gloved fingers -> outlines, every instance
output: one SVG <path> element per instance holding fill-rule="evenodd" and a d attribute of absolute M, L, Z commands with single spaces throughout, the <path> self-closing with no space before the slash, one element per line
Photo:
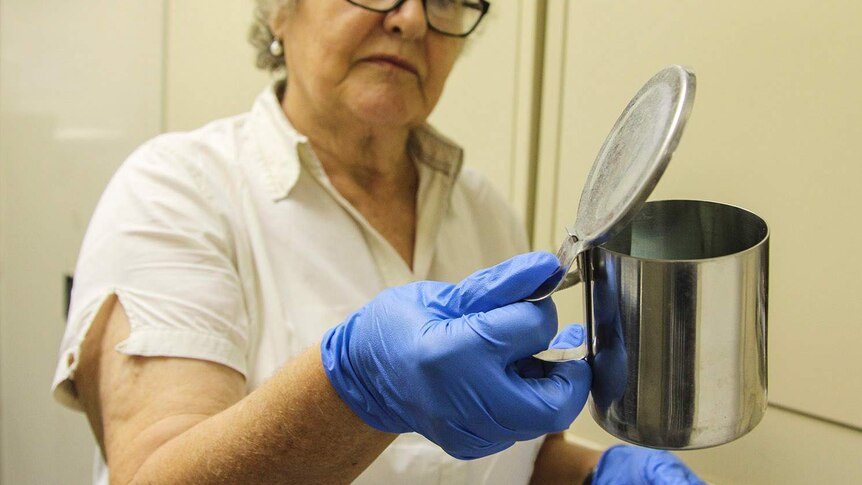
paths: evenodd
<path fill-rule="evenodd" d="M 471 460 L 485 457 L 499 452 L 509 448 L 515 444 L 515 441 L 505 441 L 505 442 L 490 444 L 486 446 L 482 447 L 460 450 L 449 451 L 444 448 L 444 451 L 451 456 L 457 459 L 464 460 Z"/>
<path fill-rule="evenodd" d="M 544 433 L 562 431 L 568 428 L 584 407 L 588 397 L 591 383 L 591 370 L 587 361 L 570 361 L 572 362 L 547 363 L 547 377 L 537 378 L 522 378 L 513 374 L 512 378 L 517 382 L 514 387 L 519 399 L 523 400 L 531 408 L 529 412 L 522 412 L 517 416 L 511 416 L 520 428 L 538 430 Z M 507 419 L 503 424 L 509 424 Z"/>
<path fill-rule="evenodd" d="M 482 312 L 520 301 L 532 294 L 539 286 L 559 269 L 559 262 L 553 254 L 546 252 L 530 252 L 513 257 L 495 266 L 478 271 L 469 276 L 453 287 L 441 292 L 435 300 L 441 309 L 449 310 L 451 316 Z"/>
<path fill-rule="evenodd" d="M 447 424 L 448 431 L 444 434 L 450 439 L 437 441 L 434 436 L 429 437 L 449 455 L 462 460 L 471 460 L 487 456 L 504 450 L 512 446 L 516 440 L 521 439 L 513 436 L 502 436 L 502 433 L 494 433 L 501 436 L 484 437 L 479 436 L 460 424 L 453 422 Z M 502 431 L 497 425 L 497 431 Z M 457 437 L 453 441 L 451 437 Z"/>
<path fill-rule="evenodd" d="M 650 451 L 644 453 L 650 453 L 647 459 L 644 472 L 650 485 L 699 485 L 703 483 L 676 455 L 666 451 Z"/>
<path fill-rule="evenodd" d="M 707 485 L 707 483 L 699 478 L 692 470 L 686 468 L 686 478 L 688 481 L 687 483 L 691 485 Z"/>
<path fill-rule="evenodd" d="M 627 383 L 627 367 L 628 357 L 623 348 L 604 347 L 594 356 L 592 361 L 596 378 L 592 392 L 593 403 L 600 409 L 606 410 L 614 400 L 620 399 L 625 391 Z"/>
<path fill-rule="evenodd" d="M 584 326 L 577 324 L 573 324 L 567 326 L 555 336 L 547 348 L 555 348 L 559 349 L 574 348 L 582 345 L 585 339 L 586 330 Z M 513 362 L 513 366 L 518 375 L 525 378 L 543 378 L 547 376 L 554 364 L 531 357 L 526 357 Z"/>
<path fill-rule="evenodd" d="M 596 468 L 594 483 L 598 485 L 607 485 L 621 483 L 632 483 L 640 485 L 705 485 L 679 458 L 669 452 L 628 445 L 617 445 L 605 450 Z"/>
<path fill-rule="evenodd" d="M 493 351 L 501 360 L 507 364 L 532 355 L 546 348 L 548 342 L 554 335 L 557 325 L 556 306 L 549 299 L 538 302 L 519 302 L 484 312 L 465 315 L 461 320 L 479 336 L 493 347 Z"/>
<path fill-rule="evenodd" d="M 578 347 L 584 343 L 586 335 L 586 330 L 583 325 L 573 324 L 567 326 L 554 337 L 548 348 L 557 349 L 573 348 Z"/>
<path fill-rule="evenodd" d="M 514 370 L 520 377 L 537 379 L 546 377 L 550 364 L 550 363 L 531 357 L 527 357 L 513 362 L 512 366 Z"/>

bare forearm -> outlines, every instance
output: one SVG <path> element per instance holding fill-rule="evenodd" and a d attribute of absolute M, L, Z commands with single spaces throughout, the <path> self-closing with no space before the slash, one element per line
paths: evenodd
<path fill-rule="evenodd" d="M 567 441 L 562 433 L 548 435 L 535 461 L 533 474 L 531 478 L 531 485 L 581 484 L 598 461 L 601 455 L 601 451 L 581 446 Z"/>
<path fill-rule="evenodd" d="M 135 475 L 134 483 L 216 484 L 271 483 L 348 483 L 364 470 L 391 442 L 396 435 L 376 431 L 360 420 L 334 392 L 323 370 L 317 348 L 312 348 L 291 362 L 260 388 L 233 406 L 214 416 L 207 418 L 163 445 L 146 460 Z"/>

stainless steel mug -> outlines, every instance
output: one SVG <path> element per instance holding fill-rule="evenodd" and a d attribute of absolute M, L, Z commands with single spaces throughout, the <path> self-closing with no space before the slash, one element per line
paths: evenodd
<path fill-rule="evenodd" d="M 670 449 L 696 449 L 722 444 L 736 439 L 754 428 L 765 413 L 767 402 L 767 351 L 768 229 L 764 220 L 749 211 L 723 204 L 689 199 L 647 202 L 630 223 L 609 241 L 577 256 L 583 287 L 588 336 L 588 357 L 594 373 L 590 408 L 593 419 L 609 433 L 627 441 L 650 447 Z"/>

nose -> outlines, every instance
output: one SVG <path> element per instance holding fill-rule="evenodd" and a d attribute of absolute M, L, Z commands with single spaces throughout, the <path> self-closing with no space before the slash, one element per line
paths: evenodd
<path fill-rule="evenodd" d="M 416 39 L 424 37 L 427 32 L 427 22 L 424 7 L 424 2 L 421 0 L 406 0 L 398 7 L 386 14 L 384 21 L 384 28 L 388 32 L 402 35 L 405 39 Z"/>

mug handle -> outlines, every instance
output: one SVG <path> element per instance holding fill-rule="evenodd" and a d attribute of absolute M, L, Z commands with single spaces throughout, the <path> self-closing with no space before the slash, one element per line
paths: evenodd
<path fill-rule="evenodd" d="M 567 235 L 557 252 L 556 256 L 559 262 L 559 269 L 544 282 L 530 295 L 523 300 L 533 302 L 542 300 L 551 296 L 554 292 L 562 290 L 572 286 L 581 281 L 580 274 L 576 266 L 572 272 L 573 263 L 577 260 L 577 255 L 584 250 L 583 244 L 579 244 L 579 239 L 567 230 Z"/>
<path fill-rule="evenodd" d="M 567 236 L 564 240 L 556 255 L 560 264 L 560 269 L 551 276 L 532 294 L 524 300 L 529 301 L 539 301 L 549 297 L 554 293 L 573 286 L 582 281 L 580 271 L 577 266 L 573 264 L 577 259 L 578 255 L 583 251 L 583 246 L 578 244 L 579 240 L 567 227 Z M 533 355 L 534 358 L 549 362 L 562 362 L 585 359 L 587 355 L 587 345 L 586 340 L 582 345 L 572 348 L 554 348 L 545 350 Z"/>
<path fill-rule="evenodd" d="M 550 348 L 532 355 L 535 358 L 548 362 L 564 362 L 578 360 L 583 360 L 587 358 L 588 352 L 587 347 L 588 339 L 585 338 L 584 342 L 580 346 L 569 348 Z M 573 285 L 580 281 L 579 272 L 576 270 L 567 276 L 567 280 L 570 276 L 574 281 L 566 286 L 560 285 L 560 288 L 563 289 Z"/>
<path fill-rule="evenodd" d="M 565 362 L 577 360 L 585 360 L 588 354 L 586 341 L 583 344 L 575 348 L 555 349 L 548 349 L 533 355 L 533 357 L 546 362 Z"/>

